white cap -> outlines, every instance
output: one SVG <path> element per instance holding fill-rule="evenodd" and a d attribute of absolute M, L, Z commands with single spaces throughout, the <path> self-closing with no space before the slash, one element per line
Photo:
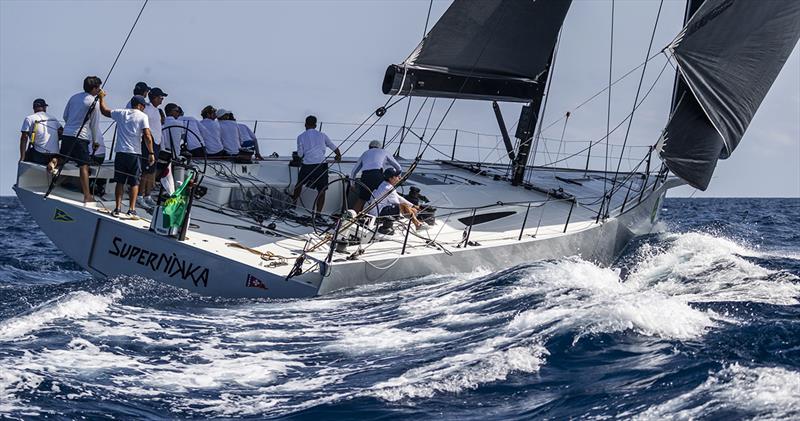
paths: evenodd
<path fill-rule="evenodd" d="M 222 108 L 218 108 L 216 111 L 216 115 L 218 118 L 224 116 L 225 114 L 229 114 L 233 111 Z"/>
<path fill-rule="evenodd" d="M 381 148 L 382 144 L 381 145 L 381 141 L 377 140 L 373 140 L 369 142 L 369 148 Z"/>

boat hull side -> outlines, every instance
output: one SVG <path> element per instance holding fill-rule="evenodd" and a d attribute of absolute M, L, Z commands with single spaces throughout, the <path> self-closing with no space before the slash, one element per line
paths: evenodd
<path fill-rule="evenodd" d="M 203 295 L 229 297 L 275 298 L 295 298 L 316 296 L 319 274 L 313 273 L 288 281 L 277 275 L 253 266 L 247 265 L 151 232 L 145 227 L 134 227 L 90 209 L 69 204 L 56 199 L 44 199 L 42 194 L 14 186 L 17 196 L 43 231 L 63 252 L 96 277 L 107 278 L 123 275 L 137 275 L 159 281 Z"/>

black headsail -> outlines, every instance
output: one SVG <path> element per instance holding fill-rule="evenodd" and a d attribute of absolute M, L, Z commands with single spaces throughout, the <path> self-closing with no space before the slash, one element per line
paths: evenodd
<path fill-rule="evenodd" d="M 383 93 L 390 94 L 521 102 L 529 102 L 541 94 L 545 80 L 541 77 L 546 73 L 559 32 L 572 0 L 456 0 L 402 65 L 389 65 L 383 83 Z"/>
<path fill-rule="evenodd" d="M 794 0 L 753 1 L 749 0 L 706 0 L 688 22 L 683 30 L 669 48 L 677 62 L 681 80 L 690 88 L 681 94 L 665 131 L 661 157 L 670 170 L 696 188 L 705 190 L 708 186 L 718 159 L 727 159 L 739 143 L 753 117 L 800 37 L 800 1 Z"/>

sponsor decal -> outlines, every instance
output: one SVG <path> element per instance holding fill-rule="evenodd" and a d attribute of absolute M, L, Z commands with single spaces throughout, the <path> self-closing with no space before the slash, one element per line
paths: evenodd
<path fill-rule="evenodd" d="M 175 253 L 167 254 L 152 251 L 133 245 L 126 243 L 121 237 L 114 237 L 112 241 L 112 248 L 108 250 L 109 254 L 140 265 L 149 268 L 154 272 L 161 272 L 167 275 L 171 278 L 178 276 L 184 280 L 191 280 L 196 287 L 201 281 L 206 288 L 208 283 L 209 269 L 205 267 L 185 260 L 178 257 Z"/>
<path fill-rule="evenodd" d="M 59 222 L 74 222 L 74 218 L 70 216 L 64 211 L 60 209 L 56 208 L 54 213 L 53 220 Z"/>
<path fill-rule="evenodd" d="M 261 280 L 250 274 L 249 273 L 246 282 L 246 287 L 257 288 L 266 290 L 268 289 L 265 284 Z"/>

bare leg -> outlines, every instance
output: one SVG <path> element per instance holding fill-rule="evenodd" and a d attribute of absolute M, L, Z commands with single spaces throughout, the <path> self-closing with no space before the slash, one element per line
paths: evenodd
<path fill-rule="evenodd" d="M 80 168 L 80 177 L 81 187 L 84 197 L 83 201 L 86 203 L 88 202 L 92 202 L 93 198 L 90 192 L 89 185 L 89 165 L 81 165 Z"/>
<path fill-rule="evenodd" d="M 122 196 L 123 196 L 125 184 L 123 183 L 118 182 L 116 183 L 115 192 L 115 209 L 121 209 Z"/>
<path fill-rule="evenodd" d="M 298 182 L 295 187 L 292 196 L 293 201 L 296 202 L 298 199 L 300 195 L 302 188 L 302 184 Z"/>
<path fill-rule="evenodd" d="M 138 194 L 139 190 L 139 186 L 137 185 L 135 186 L 131 186 L 130 188 L 129 201 L 129 209 L 133 211 L 135 211 L 136 201 Z"/>
<path fill-rule="evenodd" d="M 325 200 L 326 194 L 327 189 L 322 189 L 324 190 L 319 191 L 317 195 L 316 206 L 316 210 L 317 214 L 321 214 L 324 207 Z"/>

